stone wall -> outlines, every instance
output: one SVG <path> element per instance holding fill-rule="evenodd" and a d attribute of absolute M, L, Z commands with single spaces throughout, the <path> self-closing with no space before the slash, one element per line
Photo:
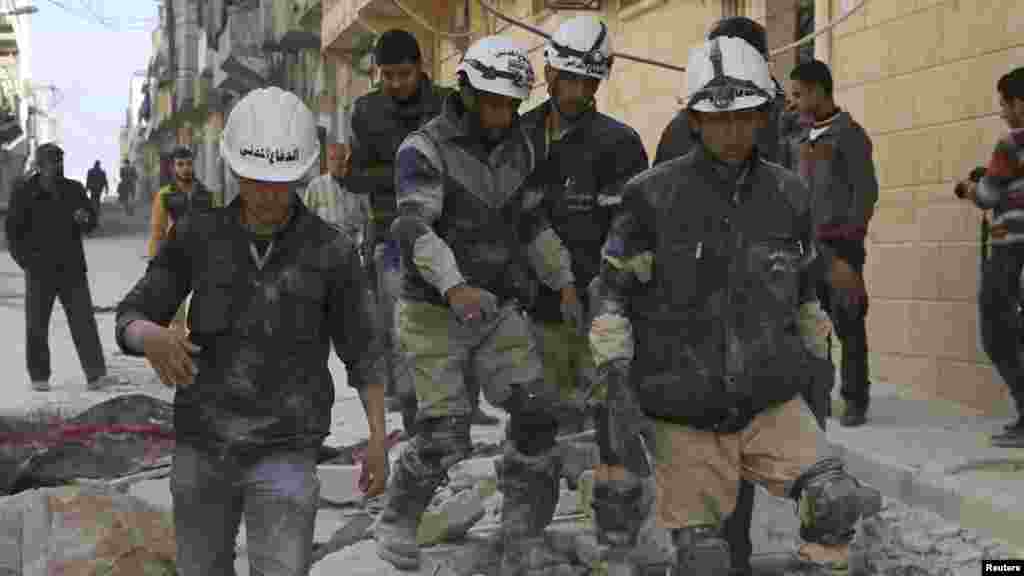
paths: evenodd
<path fill-rule="evenodd" d="M 868 2 L 865 8 L 835 29 L 832 61 L 839 103 L 864 125 L 874 141 L 876 162 L 881 188 L 880 201 L 870 232 L 866 278 L 872 298 L 869 332 L 873 378 L 908 385 L 924 396 L 939 396 L 992 412 L 1009 410 L 1008 394 L 978 345 L 976 303 L 980 211 L 953 198 L 953 184 L 976 165 L 984 164 L 1005 124 L 998 118 L 998 98 L 994 88 L 999 77 L 1024 61 L 1020 32 L 1024 29 L 1024 14 L 1012 0 L 919 0 L 912 2 Z M 847 1 L 833 0 L 833 15 Z"/>

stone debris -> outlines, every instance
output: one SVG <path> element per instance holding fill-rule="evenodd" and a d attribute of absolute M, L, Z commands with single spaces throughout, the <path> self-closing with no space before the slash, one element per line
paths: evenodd
<path fill-rule="evenodd" d="M 855 544 L 863 563 L 863 573 L 884 576 L 902 576 L 908 574 L 927 574 L 935 576 L 955 576 L 961 574 L 978 574 L 980 561 L 985 558 L 1006 558 L 1012 556 L 1011 548 L 1005 543 L 994 540 L 981 540 L 975 530 L 961 528 L 924 509 L 912 508 L 894 499 L 885 499 L 883 511 L 877 516 L 864 521 Z"/>

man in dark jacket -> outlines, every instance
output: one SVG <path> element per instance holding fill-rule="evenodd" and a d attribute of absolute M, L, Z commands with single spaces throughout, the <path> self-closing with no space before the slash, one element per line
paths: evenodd
<path fill-rule="evenodd" d="M 405 137 L 441 112 L 442 101 L 452 90 L 435 85 L 423 71 L 422 55 L 416 38 L 406 30 L 394 29 L 383 33 L 378 40 L 374 52 L 375 64 L 381 72 L 380 88 L 356 99 L 353 105 L 350 134 L 351 158 L 351 173 L 347 180 L 348 187 L 354 193 L 368 198 L 371 209 L 371 219 L 364 248 L 365 260 L 369 263 L 370 277 L 377 301 L 376 323 L 391 354 L 389 358 L 389 376 L 387 384 L 390 410 L 401 410 L 406 433 L 414 433 L 416 416 L 415 394 L 406 369 L 402 366 L 395 350 L 393 335 L 395 307 L 400 281 L 400 262 L 398 246 L 390 231 L 396 210 L 394 179 L 394 160 L 398 147 Z M 493 425 L 498 420 L 476 409 L 475 423 Z"/>
<path fill-rule="evenodd" d="M 532 88 L 534 77 L 526 49 L 504 36 L 488 36 L 471 45 L 457 69 L 460 91 L 445 100 L 444 112 L 404 140 L 397 154 L 398 215 L 391 229 L 400 243 L 403 268 L 402 293 L 398 308 L 397 336 L 412 373 L 419 406 L 419 431 L 401 454 L 376 531 L 379 555 L 400 569 L 415 570 L 420 562 L 416 528 L 436 489 L 445 482 L 448 468 L 471 453 L 470 424 L 475 401 L 466 376 L 479 384 L 489 402 L 510 412 L 504 454 L 496 466 L 501 494 L 503 551 L 501 574 L 544 574 L 531 571 L 548 567 L 553 558 L 545 553 L 543 529 L 551 522 L 558 499 L 560 470 L 555 439 L 558 425 L 557 394 L 544 380 L 542 362 L 528 320 L 517 301 L 529 287 L 529 268 L 548 286 L 559 291 L 566 311 L 579 311 L 568 253 L 546 220 L 541 189 L 527 180 L 534 171 L 534 150 L 518 121 L 517 110 Z"/>
<path fill-rule="evenodd" d="M 827 262 L 831 262 L 829 274 L 820 278 L 817 295 L 831 318 L 842 347 L 841 376 L 841 394 L 847 406 L 840 422 L 846 427 L 865 424 L 870 400 L 866 324 L 868 296 L 864 287 L 865 239 L 878 197 L 879 188 L 872 156 L 872 143 L 865 130 L 834 102 L 832 76 L 826 63 L 815 60 L 798 65 L 791 73 L 793 99 L 800 113 L 814 119 L 814 123 L 790 142 L 791 163 L 811 189 L 816 241 Z M 836 284 L 856 284 L 859 288 L 854 292 L 836 291 Z"/>
<path fill-rule="evenodd" d="M 522 122 L 531 135 L 539 158 L 535 175 L 545 190 L 545 202 L 554 229 L 569 250 L 577 284 L 586 286 L 598 272 L 601 248 L 614 210 L 621 202 L 621 188 L 628 179 L 648 168 L 647 154 L 635 130 L 596 110 L 594 96 L 602 80 L 608 77 L 611 67 L 611 35 L 603 22 L 591 16 L 580 16 L 562 23 L 545 48 L 545 75 L 550 98 L 523 116 Z M 539 283 L 538 294 L 529 311 L 536 324 L 543 353 L 546 380 L 559 386 L 564 399 L 580 407 L 587 398 L 596 402 L 603 399 L 603 391 L 592 389 L 593 368 L 585 333 L 578 327 L 564 324 L 560 294 Z M 579 421 L 563 422 L 562 431 L 567 432 L 583 423 L 583 413 Z"/>
<path fill-rule="evenodd" d="M 754 547 L 750 535 L 755 497 L 755 486 L 750 482 L 742 480 L 735 513 L 726 522 L 726 532 L 733 558 L 733 570 L 739 573 L 751 571 L 749 563 Z M 767 126 L 759 131 L 756 142 L 759 157 L 767 161 L 783 163 L 786 156 L 787 135 L 793 132 L 791 124 L 794 115 L 786 106 L 784 95 L 773 77 L 777 89 L 776 97 L 770 106 Z M 658 146 L 655 166 L 685 155 L 699 143 L 690 126 L 688 111 L 684 107 L 664 131 Z M 827 358 L 827 337 L 816 337 L 816 330 L 821 320 L 826 320 L 816 297 L 817 280 L 806 279 L 804 292 L 801 296 L 800 327 L 805 340 L 818 355 Z M 729 17 L 718 22 L 709 33 L 708 39 L 731 36 L 740 38 L 753 46 L 765 59 L 769 57 L 766 31 L 762 25 L 746 17 Z M 823 427 L 828 414 L 831 390 L 834 382 L 834 372 L 822 370 L 823 382 L 813 382 L 805 394 L 805 398 Z"/>
<path fill-rule="evenodd" d="M 90 198 L 94 206 L 95 211 L 98 217 L 100 211 L 102 194 L 109 188 L 106 173 L 101 167 L 100 161 L 96 160 L 94 166 L 87 172 L 86 187 L 89 192 Z"/>
<path fill-rule="evenodd" d="M 293 188 L 318 161 L 319 144 L 313 115 L 295 95 L 273 88 L 252 91 L 233 108 L 222 135 L 221 153 L 239 180 L 239 197 L 225 207 L 185 214 L 144 274 L 117 308 L 116 339 L 124 353 L 146 357 L 166 384 L 176 386 L 174 413 L 176 444 L 171 481 L 177 549 L 177 572 L 182 576 L 233 574 L 234 549 L 239 522 L 244 514 L 251 571 L 269 576 L 297 576 L 309 573 L 319 489 L 316 467 L 318 451 L 330 431 L 335 391 L 328 365 L 331 346 L 347 366 L 348 384 L 359 391 L 369 425 L 370 496 L 383 492 L 387 476 L 384 421 L 383 357 L 372 328 L 366 280 L 353 241 L 308 211 Z M 194 291 L 189 318 L 190 334 L 165 327 L 188 292 Z"/>
<path fill-rule="evenodd" d="M 55 299 L 59 297 L 68 319 L 70 329 L 89 388 L 94 391 L 109 383 L 102 346 L 99 337 L 88 281 L 82 235 L 90 232 L 96 227 L 96 212 L 81 183 L 64 177 L 63 150 L 54 143 L 45 143 L 36 150 L 38 172 L 19 184 L 11 195 L 6 231 L 9 250 L 16 263 L 26 272 L 26 360 L 33 388 L 38 391 L 48 391 L 51 373 L 49 339 L 49 323 Z"/>
<path fill-rule="evenodd" d="M 610 450 L 626 465 L 612 475 L 621 478 L 593 497 L 596 522 L 620 533 L 619 542 L 630 543 L 638 528 L 627 512 L 641 505 L 644 469 L 629 466 L 629 454 L 647 451 L 638 437 L 645 427 L 638 411 L 652 420 L 656 512 L 661 526 L 671 530 L 678 552 L 679 574 L 722 575 L 731 573 L 729 544 L 722 534 L 721 517 L 733 513 L 740 477 L 756 481 L 777 497 L 789 498 L 815 513 L 801 516 L 801 536 L 813 545 L 801 549 L 809 562 L 845 561 L 857 520 L 880 509 L 880 496 L 845 473 L 842 461 L 827 456 L 824 434 L 801 395 L 822 360 L 813 356 L 805 347 L 794 326 L 806 271 L 818 264 L 811 223 L 810 195 L 796 175 L 759 157 L 755 135 L 765 126 L 775 90 L 766 62 L 754 47 L 737 37 L 717 37 L 692 51 L 687 68 L 688 110 L 699 144 L 690 154 L 634 177 L 623 192 L 623 206 L 604 245 L 601 274 L 591 287 L 595 316 L 589 333 L 599 374 L 608 385 Z"/>

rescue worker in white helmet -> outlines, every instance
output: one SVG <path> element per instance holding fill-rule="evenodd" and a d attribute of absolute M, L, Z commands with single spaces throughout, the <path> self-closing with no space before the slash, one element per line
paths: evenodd
<path fill-rule="evenodd" d="M 327 363 L 332 345 L 347 367 L 348 384 L 360 392 L 370 429 L 369 447 L 370 495 L 383 492 L 387 477 L 387 458 L 384 448 L 384 357 L 373 328 L 367 282 L 353 241 L 307 209 L 295 191 L 301 180 L 318 162 L 319 146 L 314 116 L 296 95 L 273 87 L 250 92 L 232 110 L 223 132 L 219 151 L 239 180 L 239 196 L 227 206 L 186 213 L 117 310 L 116 341 L 126 355 L 145 356 L 166 385 L 176 387 L 174 406 L 175 451 L 171 479 L 177 548 L 176 569 L 181 576 L 232 574 L 238 525 L 244 514 L 252 573 L 277 576 L 308 574 L 312 561 L 313 532 L 318 501 L 317 455 L 330 429 L 335 390 Z M 188 292 L 193 291 L 188 334 L 165 327 Z"/>
<path fill-rule="evenodd" d="M 536 181 L 544 188 L 546 209 L 555 231 L 569 250 L 577 285 L 585 286 L 596 276 L 600 263 L 600 249 L 608 230 L 612 214 L 621 202 L 621 188 L 628 179 L 648 168 L 648 159 L 640 137 L 634 129 L 596 110 L 595 94 L 602 81 L 608 79 L 612 66 L 611 35 L 607 25 L 596 17 L 582 14 L 559 25 L 544 49 L 544 74 L 550 98 L 523 115 L 523 123 L 532 137 L 538 158 Z M 590 386 L 593 373 L 583 320 L 583 311 L 568 315 L 579 322 L 563 323 L 565 305 L 558 292 L 541 285 L 529 312 L 534 321 L 543 354 L 546 381 L 559 385 L 562 399 L 580 409 L 562 424 L 562 432 L 578 432 L 590 418 L 586 400 L 599 401 L 604 393 Z"/>
<path fill-rule="evenodd" d="M 604 245 L 602 272 L 592 285 L 595 315 L 589 335 L 599 373 L 607 382 L 612 448 L 620 452 L 631 448 L 640 426 L 639 412 L 653 424 L 654 504 L 658 523 L 673 535 L 678 573 L 701 576 L 730 574 L 730 546 L 722 534 L 721 517 L 733 513 L 741 476 L 758 483 L 775 495 L 799 502 L 803 559 L 816 565 L 845 565 L 857 521 L 880 510 L 880 494 L 849 476 L 842 461 L 828 455 L 824 434 L 800 393 L 814 375 L 815 363 L 824 362 L 805 348 L 795 328 L 801 284 L 818 261 L 814 246 L 807 188 L 794 173 L 760 159 L 755 143 L 758 130 L 764 126 L 775 91 L 766 61 L 754 47 L 737 37 L 717 37 L 692 50 L 687 68 L 688 110 L 699 144 L 686 156 L 652 169 L 633 179 L 623 191 L 623 206 Z M 640 479 L 627 468 L 603 493 L 594 495 L 595 521 L 609 531 L 618 528 L 624 541 L 636 527 L 627 514 L 644 496 Z"/>
<path fill-rule="evenodd" d="M 528 180 L 536 165 L 532 145 L 518 120 L 518 108 L 531 92 L 535 77 L 525 49 L 508 38 L 491 35 L 471 45 L 457 69 L 459 91 L 445 101 L 442 114 L 405 138 L 396 155 L 397 216 L 391 230 L 399 243 L 405 276 L 398 305 L 397 339 L 413 379 L 418 401 L 418 432 L 398 458 L 386 504 L 375 529 L 379 556 L 401 569 L 416 569 L 420 556 L 416 539 L 418 522 L 449 467 L 469 455 L 472 400 L 467 393 L 466 378 L 476 378 L 488 402 L 510 412 L 505 451 L 498 468 L 499 488 L 504 496 L 502 574 L 513 575 L 565 561 L 544 548 L 543 529 L 552 520 L 559 493 L 559 469 L 555 451 L 557 391 L 546 389 L 539 352 L 519 300 L 528 296 L 530 267 L 551 288 L 560 292 L 569 309 L 578 307 L 568 253 L 544 217 L 541 190 Z"/>

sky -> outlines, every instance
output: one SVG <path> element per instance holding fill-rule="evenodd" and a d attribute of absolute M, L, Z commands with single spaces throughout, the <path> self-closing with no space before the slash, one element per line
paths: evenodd
<path fill-rule="evenodd" d="M 119 130 L 124 123 L 129 96 L 129 80 L 134 91 L 132 116 L 136 119 L 141 97 L 142 77 L 131 78 L 134 72 L 146 70 L 152 51 L 152 31 L 158 24 L 158 2 L 151 0 L 30 0 L 39 11 L 31 15 L 31 71 L 33 84 L 52 84 L 60 90 L 61 98 L 56 108 L 62 120 L 60 130 L 65 152 L 65 176 L 84 182 L 87 171 L 97 159 L 106 172 L 113 192 L 120 162 Z M 106 26 L 89 12 L 99 13 Z"/>

